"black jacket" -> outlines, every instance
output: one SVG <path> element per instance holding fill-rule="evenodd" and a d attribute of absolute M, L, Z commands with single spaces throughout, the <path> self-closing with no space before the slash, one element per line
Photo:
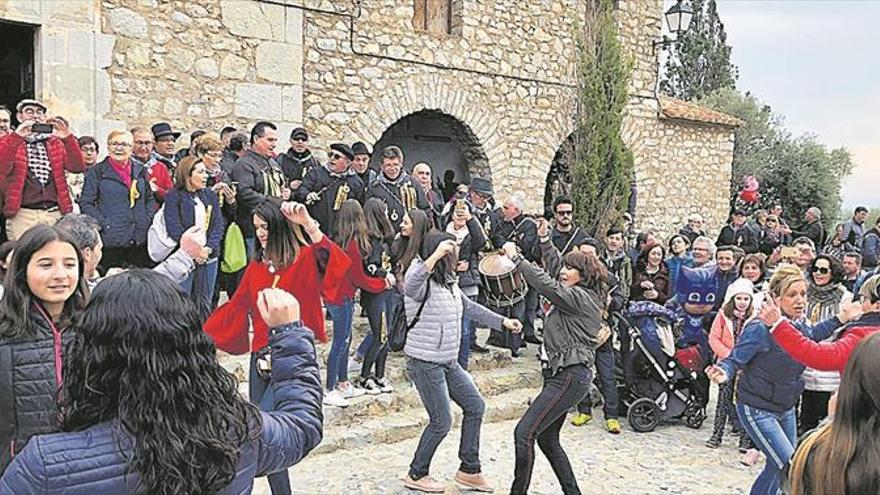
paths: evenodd
<path fill-rule="evenodd" d="M 514 242 L 520 250 L 523 257 L 530 261 L 537 261 L 540 257 L 540 247 L 537 236 L 537 226 L 535 221 L 531 218 L 521 214 L 512 221 L 506 221 L 503 217 L 502 210 L 494 210 L 490 217 L 491 226 L 490 237 L 491 242 L 494 248 L 499 249 L 507 242 Z"/>
<path fill-rule="evenodd" d="M 284 177 L 280 167 L 274 158 L 267 158 L 249 149 L 245 154 L 236 161 L 233 167 L 231 176 L 232 180 L 238 183 L 236 198 L 236 220 L 245 237 L 254 237 L 254 232 L 252 215 L 255 207 L 268 197 L 280 197 L 281 189 L 284 185 Z"/>
<path fill-rule="evenodd" d="M 0 336 L 0 390 L 4 395 L 0 403 L 0 451 L 0 474 L 12 460 L 12 453 L 21 452 L 30 437 L 38 434 L 56 432 L 58 428 L 57 390 L 55 356 L 55 336 L 49 323 L 35 307 L 31 312 L 32 334 L 13 338 Z M 73 339 L 73 332 L 63 332 L 60 336 L 62 348 Z"/>
<path fill-rule="evenodd" d="M 401 172 L 400 176 L 394 181 L 389 179 L 381 172 L 368 188 L 366 194 L 366 200 L 374 197 L 381 199 L 387 206 L 389 219 L 396 233 L 400 231 L 400 225 L 407 210 L 415 208 L 424 210 L 430 219 L 432 219 L 430 209 L 422 188 L 406 172 Z"/>
<path fill-rule="evenodd" d="M 592 238 L 583 230 L 576 226 L 573 226 L 573 228 L 567 232 L 561 232 L 554 228 L 550 231 L 550 239 L 553 244 L 562 257 L 563 256 Z"/>
<path fill-rule="evenodd" d="M 792 231 L 792 236 L 795 240 L 800 237 L 809 237 L 813 242 L 817 253 L 824 246 L 826 238 L 826 233 L 821 221 L 815 220 L 814 222 L 808 223 L 801 227 L 801 229 Z"/>
<path fill-rule="evenodd" d="M 716 243 L 719 246 L 737 246 L 743 249 L 747 255 L 758 251 L 759 241 L 756 237 L 753 230 L 746 224 L 736 230 L 730 223 L 722 228 Z"/>
<path fill-rule="evenodd" d="M 303 180 L 307 173 L 312 169 L 321 167 L 316 158 L 308 150 L 303 153 L 297 153 L 290 147 L 285 153 L 278 155 L 277 160 L 283 172 L 288 185 L 295 180 Z"/>
<path fill-rule="evenodd" d="M 483 230 L 476 217 L 472 216 L 466 223 L 468 233 L 459 245 L 459 254 L 458 261 L 468 261 L 468 269 L 457 273 L 459 277 L 459 286 L 463 288 L 480 285 L 480 279 L 478 270 L 479 254 L 484 248 L 487 242 L 487 238 Z"/>
<path fill-rule="evenodd" d="M 336 214 L 345 200 L 350 199 L 363 203 L 364 193 L 364 186 L 356 174 L 350 170 L 340 174 L 333 173 L 324 166 L 318 166 L 310 169 L 302 180 L 300 187 L 295 191 L 293 196 L 295 201 L 306 204 L 310 214 L 321 226 L 322 230 L 333 238 L 336 232 Z M 319 200 L 311 204 L 307 203 L 307 197 L 313 191 L 320 196 Z"/>

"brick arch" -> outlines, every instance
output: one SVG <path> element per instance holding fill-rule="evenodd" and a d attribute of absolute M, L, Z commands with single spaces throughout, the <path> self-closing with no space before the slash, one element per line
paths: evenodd
<path fill-rule="evenodd" d="M 454 120 L 460 127 L 462 141 L 475 143 L 483 150 L 483 157 L 478 157 L 470 165 L 473 176 L 495 176 L 509 159 L 508 147 L 501 138 L 500 119 L 498 114 L 485 111 L 493 107 L 475 92 L 461 90 L 462 84 L 454 84 L 436 75 L 422 75 L 407 78 L 389 86 L 382 96 L 374 100 L 351 122 L 350 129 L 353 135 L 366 142 L 378 142 L 387 129 L 405 117 L 421 112 L 437 112 Z"/>

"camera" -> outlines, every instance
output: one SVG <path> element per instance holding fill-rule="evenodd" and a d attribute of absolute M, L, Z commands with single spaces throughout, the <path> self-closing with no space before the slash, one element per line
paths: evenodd
<path fill-rule="evenodd" d="M 31 132 L 39 134 L 50 134 L 54 131 L 54 127 L 52 124 L 44 123 L 36 123 L 31 126 Z"/>

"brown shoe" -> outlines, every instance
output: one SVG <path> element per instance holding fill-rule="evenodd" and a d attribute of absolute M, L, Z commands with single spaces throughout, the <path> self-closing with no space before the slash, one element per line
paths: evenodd
<path fill-rule="evenodd" d="M 453 479 L 458 483 L 476 491 L 488 493 L 493 493 L 494 489 L 485 478 L 482 473 L 470 474 L 458 471 Z"/>
<path fill-rule="evenodd" d="M 402 481 L 404 486 L 409 489 L 419 491 L 426 493 L 445 493 L 445 485 L 428 476 L 425 476 L 417 480 L 413 480 L 409 474 Z"/>

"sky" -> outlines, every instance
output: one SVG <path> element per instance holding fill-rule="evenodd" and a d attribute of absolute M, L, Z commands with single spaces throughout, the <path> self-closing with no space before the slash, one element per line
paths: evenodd
<path fill-rule="evenodd" d="M 842 192 L 844 206 L 880 206 L 880 57 L 877 52 L 880 47 L 880 0 L 717 0 L 718 10 L 732 48 L 732 62 L 739 67 L 738 89 L 751 92 L 784 117 L 784 125 L 795 134 L 814 133 L 818 140 L 831 148 L 843 146 L 851 152 L 855 167 L 852 175 L 844 181 Z"/>

